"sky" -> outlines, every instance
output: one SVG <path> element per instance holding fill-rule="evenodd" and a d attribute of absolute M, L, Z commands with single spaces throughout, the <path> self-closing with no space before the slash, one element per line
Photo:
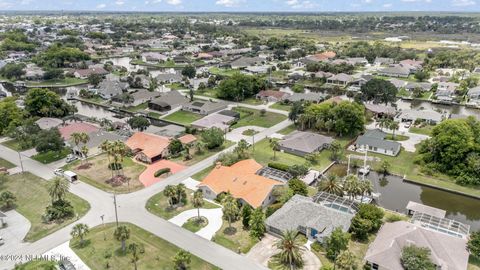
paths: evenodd
<path fill-rule="evenodd" d="M 0 0 L 0 10 L 63 10 L 67 11 L 72 10 L 107 11 L 143 11 L 160 12 L 164 11 L 177 12 L 224 12 L 312 12 L 383 11 L 443 11 L 476 12 L 480 11 L 480 0 Z"/>

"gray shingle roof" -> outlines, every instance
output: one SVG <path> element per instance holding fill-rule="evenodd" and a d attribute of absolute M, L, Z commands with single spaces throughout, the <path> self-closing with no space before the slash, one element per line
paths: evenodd
<path fill-rule="evenodd" d="M 333 138 L 329 137 L 319 134 L 308 132 L 303 132 L 297 131 L 287 136 L 281 141 L 279 143 L 280 146 L 299 151 L 307 153 L 311 153 L 315 151 L 321 147 L 326 144 L 331 144 L 334 140 Z"/>

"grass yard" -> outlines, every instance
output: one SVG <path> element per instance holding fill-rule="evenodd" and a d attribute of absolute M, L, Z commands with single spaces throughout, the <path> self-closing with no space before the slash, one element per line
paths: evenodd
<path fill-rule="evenodd" d="M 398 141 L 405 141 L 409 139 L 409 137 L 407 136 L 397 134 L 396 133 L 394 138 L 393 134 L 388 134 L 385 139 L 389 140 Z"/>
<path fill-rule="evenodd" d="M 131 112 L 136 112 L 143 111 L 147 109 L 148 109 L 148 102 L 146 102 L 141 104 L 140 104 L 136 106 L 128 107 L 127 110 Z"/>
<path fill-rule="evenodd" d="M 287 135 L 297 130 L 295 125 L 293 124 L 279 131 L 278 133 L 283 135 Z"/>
<path fill-rule="evenodd" d="M 233 110 L 240 113 L 240 119 L 237 123 L 232 126 L 232 128 L 237 128 L 247 126 L 257 126 L 267 128 L 271 127 L 281 122 L 287 118 L 286 116 L 277 113 L 267 112 L 262 116 L 259 110 L 241 107 L 234 107 Z"/>
<path fill-rule="evenodd" d="M 65 78 L 63 79 L 55 79 L 43 81 L 35 82 L 29 82 L 28 81 L 27 86 L 35 87 L 40 86 L 59 87 L 63 87 L 79 85 L 88 83 L 88 80 L 84 79 L 74 78 Z"/>
<path fill-rule="evenodd" d="M 214 166 L 212 165 L 195 174 L 191 176 L 191 178 L 198 181 L 202 181 L 210 172 L 213 168 Z"/>
<path fill-rule="evenodd" d="M 205 218 L 201 216 L 199 220 L 198 217 L 196 217 L 190 218 L 187 222 L 182 225 L 182 227 L 194 233 L 198 232 L 200 230 L 206 226 L 208 225 L 208 219 Z"/>
<path fill-rule="evenodd" d="M 195 91 L 195 95 L 208 97 L 215 98 L 217 97 L 217 90 L 214 88 L 209 88 L 205 89 L 200 91 L 200 90 Z"/>
<path fill-rule="evenodd" d="M 226 69 L 215 67 L 211 67 L 209 70 L 210 73 L 214 75 L 218 75 L 228 77 L 232 76 L 237 73 L 239 73 L 239 71 L 238 70 L 230 69 Z"/>
<path fill-rule="evenodd" d="M 240 103 L 242 103 L 250 105 L 262 105 L 263 103 L 263 101 L 255 98 L 248 98 L 244 100 Z"/>
<path fill-rule="evenodd" d="M 65 166 L 64 169 L 76 172 L 79 176 L 80 180 L 105 191 L 110 192 L 116 191 L 118 193 L 126 193 L 135 191 L 144 188 L 143 184 L 138 180 L 141 173 L 145 170 L 145 166 L 133 161 L 131 158 L 125 158 L 122 164 L 124 175 L 130 179 L 122 185 L 114 187 L 105 181 L 109 180 L 112 176 L 112 172 L 108 167 L 109 161 L 106 154 L 102 154 L 97 156 L 89 158 L 88 161 L 91 164 L 89 168 L 80 168 L 81 161 L 76 161 Z"/>
<path fill-rule="evenodd" d="M 60 151 L 49 151 L 45 153 L 39 153 L 31 157 L 31 158 L 44 164 L 48 164 L 62 159 L 67 157 L 72 151 L 68 148 L 64 148 Z"/>
<path fill-rule="evenodd" d="M 274 109 L 286 111 L 290 111 L 291 109 L 291 105 L 284 104 L 280 102 L 278 102 L 274 104 L 269 107 L 269 108 Z"/>
<path fill-rule="evenodd" d="M 162 192 L 158 193 L 152 197 L 148 200 L 146 206 L 147 210 L 156 215 L 167 220 L 170 219 L 184 211 L 194 209 L 192 202 L 193 196 L 193 191 L 188 189 L 187 190 L 187 202 L 184 206 L 172 207 L 169 205 L 167 197 Z M 209 202 L 205 200 L 202 208 L 210 209 L 219 208 L 220 206 Z"/>
<path fill-rule="evenodd" d="M 58 263 L 53 261 L 35 260 L 34 260 L 18 265 L 16 265 L 14 269 L 17 270 L 39 270 L 57 269 Z"/>
<path fill-rule="evenodd" d="M 153 112 L 148 112 L 148 116 L 153 118 L 160 119 L 163 115 L 159 113 Z"/>
<path fill-rule="evenodd" d="M 199 154 L 193 149 L 189 150 L 191 151 L 192 159 L 185 161 L 183 157 L 183 156 L 178 157 L 171 160 L 179 164 L 187 166 L 190 166 L 197 163 L 201 161 L 226 149 L 235 144 L 234 142 L 226 140 L 223 145 L 214 149 L 208 149 L 204 150 L 201 154 Z"/>
<path fill-rule="evenodd" d="M 9 140 L 2 143 L 1 144 L 13 150 L 18 151 L 23 151 L 28 149 L 22 149 L 19 142 L 15 139 L 11 139 L 13 140 Z"/>
<path fill-rule="evenodd" d="M 171 84 L 167 84 L 166 87 L 170 88 L 171 90 L 175 90 L 188 89 L 180 83 L 173 83 Z"/>
<path fill-rule="evenodd" d="M 133 269 L 133 265 L 130 253 L 124 254 L 121 249 L 121 243 L 113 237 L 115 228 L 115 224 L 107 224 L 105 227 L 99 226 L 92 228 L 86 238 L 86 246 L 80 247 L 78 240 L 71 241 L 70 245 L 73 250 L 87 265 L 90 269 Z M 130 230 L 130 237 L 126 242 L 127 246 L 131 243 L 136 243 L 145 250 L 139 254 L 139 259 L 137 266 L 139 270 L 154 269 L 174 269 L 173 258 L 180 248 L 132 224 L 126 224 Z M 190 269 L 195 269 L 206 270 L 218 268 L 208 263 L 193 255 L 192 254 Z M 106 236 L 107 241 L 104 241 L 104 233 Z"/>
<path fill-rule="evenodd" d="M 243 229 L 243 225 L 240 219 L 239 221 L 232 223 L 232 228 L 229 228 L 229 225 L 227 221 L 224 221 L 222 226 L 220 230 L 216 233 L 212 239 L 212 241 L 229 249 L 235 252 L 239 252 L 245 254 L 259 241 L 256 239 L 252 239 L 249 234 L 249 232 Z"/>
<path fill-rule="evenodd" d="M 48 192 L 48 182 L 29 173 L 6 176 L 6 181 L 0 185 L 0 192 L 3 191 L 8 190 L 14 194 L 17 199 L 16 204 L 16 210 L 30 221 L 31 227 L 24 240 L 26 241 L 33 242 L 46 236 L 75 221 L 76 218 L 66 220 L 60 223 L 53 223 L 47 224 L 42 222 L 42 216 L 44 213 L 47 206 L 52 202 Z M 67 199 L 71 202 L 78 217 L 82 217 L 88 211 L 90 207 L 88 203 L 82 199 L 70 193 L 67 195 Z"/>
<path fill-rule="evenodd" d="M 177 123 L 183 125 L 188 125 L 195 121 L 204 117 L 202 115 L 189 112 L 181 110 L 178 111 L 173 113 L 161 119 Z"/>
<path fill-rule="evenodd" d="M 4 168 L 9 169 L 17 166 L 14 165 L 14 164 L 4 159 L 0 158 L 0 168 Z"/>
<path fill-rule="evenodd" d="M 420 127 L 414 126 L 410 127 L 409 132 L 430 136 L 435 126 L 430 125 L 426 125 L 422 127 Z"/>
<path fill-rule="evenodd" d="M 480 259 L 472 256 L 471 255 L 469 259 L 468 268 L 466 269 L 471 270 L 480 270 Z"/>

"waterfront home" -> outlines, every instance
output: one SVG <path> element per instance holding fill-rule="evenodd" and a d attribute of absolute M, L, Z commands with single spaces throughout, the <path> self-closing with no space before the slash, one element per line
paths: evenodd
<path fill-rule="evenodd" d="M 89 134 L 95 132 L 96 132 L 101 129 L 100 128 L 94 125 L 88 123 L 82 122 L 71 122 L 64 126 L 59 127 L 58 129 L 63 139 L 66 141 L 70 140 L 71 135 L 74 133 L 84 133 Z"/>
<path fill-rule="evenodd" d="M 283 101 L 285 98 L 289 96 L 289 94 L 285 92 L 273 90 L 261 90 L 256 96 L 256 98 L 267 102 L 276 102 Z"/>
<path fill-rule="evenodd" d="M 240 161 L 230 166 L 224 166 L 218 163 L 206 177 L 202 181 L 197 187 L 203 192 L 205 198 L 213 200 L 220 194 L 229 192 L 233 197 L 237 199 L 243 204 L 247 204 L 255 208 L 262 207 L 266 207 L 276 200 L 272 193 L 275 187 L 285 185 L 285 183 L 268 178 L 256 173 L 264 167 L 252 159 Z"/>
<path fill-rule="evenodd" d="M 266 219 L 265 224 L 268 232 L 274 235 L 281 236 L 285 230 L 293 230 L 305 235 L 309 240 L 323 242 L 327 239 L 336 228 L 341 228 L 344 232 L 348 231 L 351 224 L 352 219 L 358 210 L 357 204 L 350 200 L 332 194 L 321 192 L 312 198 L 296 194 L 278 210 Z"/>
<path fill-rule="evenodd" d="M 373 113 L 375 118 L 389 117 L 393 117 L 396 113 L 396 109 L 393 107 L 380 104 L 369 103 L 365 103 L 365 108 L 369 111 Z"/>
<path fill-rule="evenodd" d="M 408 82 L 407 81 L 394 78 L 388 79 L 389 83 L 390 82 L 398 89 L 402 88 L 406 86 Z"/>
<path fill-rule="evenodd" d="M 103 67 L 95 66 L 96 67 L 92 67 L 85 69 L 78 69 L 74 71 L 74 76 L 78 78 L 85 79 L 87 79 L 89 76 L 94 74 L 102 76 L 107 75 L 109 72 L 104 69 Z"/>
<path fill-rule="evenodd" d="M 139 89 L 129 94 L 128 93 L 129 97 L 128 99 L 124 99 L 121 94 L 116 96 L 112 98 L 112 101 L 116 102 L 121 103 L 126 106 L 137 106 L 141 104 L 146 103 L 153 100 L 154 98 L 159 97 L 161 93 L 153 91 L 149 91 L 145 89 Z"/>
<path fill-rule="evenodd" d="M 161 111 L 159 112 L 169 111 L 184 105 L 188 103 L 189 99 L 178 91 L 174 90 L 175 91 L 170 91 L 166 93 L 161 94 L 161 96 L 155 99 L 151 100 L 148 104 L 148 108 L 152 110 Z"/>
<path fill-rule="evenodd" d="M 479 86 L 472 88 L 468 90 L 467 94 L 468 100 L 469 98 L 469 103 L 473 103 L 480 104 L 480 86 Z"/>
<path fill-rule="evenodd" d="M 148 62 L 154 63 L 163 62 L 168 60 L 168 57 L 160 53 L 156 52 L 146 52 L 142 54 L 142 57 L 143 61 Z"/>
<path fill-rule="evenodd" d="M 437 124 L 441 122 L 444 118 L 448 118 L 446 116 L 438 112 L 431 110 L 420 110 L 408 109 L 406 110 L 402 110 L 395 118 L 397 121 L 402 122 L 415 122 L 416 120 L 423 121 L 429 124 Z"/>
<path fill-rule="evenodd" d="M 357 151 L 362 151 L 366 149 L 371 152 L 382 154 L 390 156 L 397 156 L 401 149 L 401 144 L 397 142 L 384 139 L 387 137 L 387 133 L 384 132 L 378 129 L 372 129 L 374 130 L 369 130 L 365 132 L 365 134 L 358 136 L 358 137 L 355 143 L 355 147 Z"/>
<path fill-rule="evenodd" d="M 224 115 L 219 113 L 215 113 L 206 116 L 191 123 L 191 126 L 195 128 L 203 130 L 204 129 L 208 129 L 214 127 L 216 127 L 220 129 L 225 132 L 228 132 L 230 125 L 236 121 L 236 118 L 231 116 Z"/>
<path fill-rule="evenodd" d="M 377 74 L 381 76 L 396 77 L 401 77 L 405 78 L 409 76 L 411 73 L 410 69 L 399 65 L 394 65 L 396 66 L 392 66 L 384 68 L 380 70 L 379 70 Z"/>
<path fill-rule="evenodd" d="M 347 63 L 351 64 L 352 65 L 366 65 L 368 64 L 368 60 L 364 57 L 356 57 L 352 58 L 348 58 L 346 59 Z"/>
<path fill-rule="evenodd" d="M 328 78 L 327 79 L 327 83 L 330 84 L 340 86 L 346 86 L 354 80 L 354 78 L 350 75 L 344 73 L 341 73 L 337 74 Z"/>
<path fill-rule="evenodd" d="M 427 92 L 431 90 L 432 86 L 432 84 L 428 82 L 409 82 L 403 87 L 408 91 L 412 91 L 415 89 L 420 89 L 425 92 Z"/>
<path fill-rule="evenodd" d="M 102 130 L 98 130 L 88 134 L 89 136 L 89 141 L 85 144 L 81 143 L 76 147 L 71 137 L 67 142 L 71 147 L 73 152 L 80 156 L 84 156 L 82 155 L 81 150 L 84 145 L 89 149 L 88 155 L 91 156 L 99 154 L 102 152 L 100 145 L 105 141 L 120 141 L 125 142 L 128 137 L 120 135 L 118 133 L 110 132 Z"/>
<path fill-rule="evenodd" d="M 296 131 L 285 136 L 282 140 L 278 142 L 280 151 L 289 153 L 300 156 L 304 156 L 315 152 L 319 152 L 330 147 L 331 143 L 335 140 L 333 138 L 316 133 Z"/>
<path fill-rule="evenodd" d="M 448 82 L 439 82 L 438 85 L 437 89 L 435 93 L 435 96 L 437 100 L 450 101 L 452 101 L 455 93 L 459 85 L 458 83 Z"/>
<path fill-rule="evenodd" d="M 232 69 L 244 69 L 250 66 L 253 66 L 261 63 L 265 60 L 264 59 L 257 57 L 241 57 L 231 62 L 230 65 Z"/>
<path fill-rule="evenodd" d="M 135 157 L 135 159 L 150 164 L 167 156 L 168 156 L 168 145 L 171 143 L 169 138 L 143 132 L 136 132 L 125 142 L 126 146 L 130 148 Z"/>
<path fill-rule="evenodd" d="M 227 104 L 223 102 L 215 102 L 211 101 L 199 100 L 200 101 L 195 101 L 187 103 L 182 106 L 182 110 L 203 115 L 207 115 L 227 108 Z"/>
<path fill-rule="evenodd" d="M 128 83 L 122 82 L 120 80 L 112 79 L 105 79 L 100 82 L 100 83 L 94 90 L 94 92 L 102 98 L 106 100 L 110 100 L 111 99 L 115 96 L 122 94 L 128 87 Z"/>

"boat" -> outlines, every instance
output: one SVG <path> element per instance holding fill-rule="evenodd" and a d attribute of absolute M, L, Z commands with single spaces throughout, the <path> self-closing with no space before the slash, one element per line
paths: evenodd
<path fill-rule="evenodd" d="M 371 169 L 372 168 L 368 165 L 361 167 L 358 171 L 360 175 L 368 175 Z"/>

